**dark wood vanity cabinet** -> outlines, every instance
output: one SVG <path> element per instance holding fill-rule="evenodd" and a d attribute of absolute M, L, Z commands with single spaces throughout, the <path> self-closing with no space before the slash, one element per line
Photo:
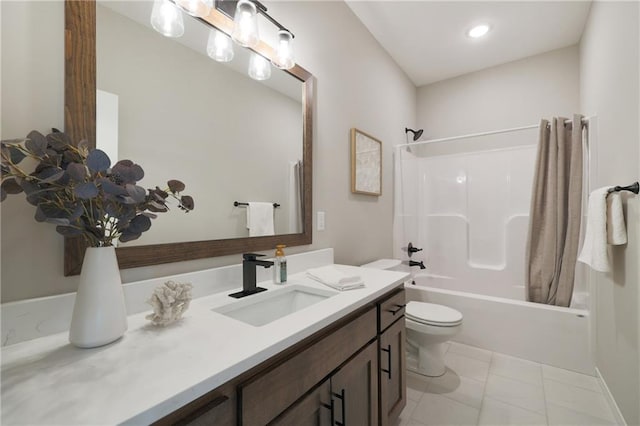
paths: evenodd
<path fill-rule="evenodd" d="M 158 425 L 209 426 L 214 425 L 235 425 L 237 422 L 237 402 L 236 387 L 234 383 L 230 382 L 206 394 L 173 412 L 153 424 Z"/>
<path fill-rule="evenodd" d="M 155 424 L 208 425 L 289 425 L 293 426 L 320 425 L 332 426 L 337 425 L 370 426 L 392 424 L 403 409 L 406 402 L 405 364 L 404 289 L 400 287 L 389 292 L 377 300 L 338 321 L 229 382 L 161 419 Z"/>
<path fill-rule="evenodd" d="M 404 320 L 404 315 L 380 335 L 380 426 L 392 425 L 405 406 L 407 397 L 406 378 L 406 360 L 405 356 L 406 332 Z"/>
<path fill-rule="evenodd" d="M 299 400 L 296 404 L 269 424 L 283 426 L 320 426 L 333 425 L 335 416 L 335 402 L 331 403 L 331 384 L 330 379 L 326 379 L 316 388 L 304 397 Z"/>
<path fill-rule="evenodd" d="M 378 424 L 378 389 L 378 368 L 377 341 L 369 345 L 350 361 L 338 370 L 331 378 L 331 390 L 334 403 L 334 424 L 352 425 L 373 426 Z"/>
<path fill-rule="evenodd" d="M 348 425 L 369 426 L 378 425 L 378 369 L 377 344 L 375 340 L 334 373 L 319 386 L 289 409 L 270 424 L 275 425 L 300 426 L 331 426 L 339 424 Z"/>

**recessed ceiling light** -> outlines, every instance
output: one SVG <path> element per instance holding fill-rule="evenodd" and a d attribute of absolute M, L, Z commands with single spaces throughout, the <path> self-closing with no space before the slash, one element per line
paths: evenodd
<path fill-rule="evenodd" d="M 489 32 L 490 28 L 491 27 L 487 24 L 482 24 L 475 26 L 468 31 L 467 35 L 472 38 L 477 38 L 481 37 L 485 35 Z"/>

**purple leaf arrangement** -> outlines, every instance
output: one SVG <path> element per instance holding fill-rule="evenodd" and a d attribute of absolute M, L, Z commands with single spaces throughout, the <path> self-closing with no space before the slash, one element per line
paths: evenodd
<path fill-rule="evenodd" d="M 24 139 L 1 141 L 1 174 L 0 201 L 4 201 L 8 194 L 18 194 L 24 192 L 28 202 L 36 207 L 35 221 L 55 224 L 58 233 L 67 236 L 82 236 L 91 247 L 111 246 L 116 238 L 122 242 L 136 240 L 151 227 L 151 219 L 156 219 L 158 213 L 167 212 L 172 201 L 181 211 L 188 212 L 194 209 L 194 199 L 188 195 L 180 195 L 186 186 L 178 180 L 169 180 L 165 189 L 157 187 L 148 190 L 136 183 L 145 176 L 142 167 L 129 160 L 121 160 L 112 166 L 109 157 L 99 149 L 89 149 L 85 140 L 74 146 L 66 134 L 53 129 L 52 133 L 46 136 L 34 130 Z"/>

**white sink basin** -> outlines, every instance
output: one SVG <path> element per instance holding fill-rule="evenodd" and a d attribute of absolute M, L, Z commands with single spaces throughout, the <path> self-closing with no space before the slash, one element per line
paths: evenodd
<path fill-rule="evenodd" d="M 212 309 L 213 311 L 254 326 L 259 327 L 270 323 L 276 320 L 322 301 L 338 293 L 333 291 L 326 290 L 294 284 L 295 285 L 287 285 L 283 289 L 270 290 L 255 295 L 247 296 L 240 301 Z"/>

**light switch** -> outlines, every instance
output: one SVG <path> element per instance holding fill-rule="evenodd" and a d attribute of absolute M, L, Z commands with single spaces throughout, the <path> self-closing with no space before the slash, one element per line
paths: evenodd
<path fill-rule="evenodd" d="M 322 231 L 325 230 L 325 212 L 323 211 L 318 211 L 317 214 L 317 229 L 318 231 Z"/>

